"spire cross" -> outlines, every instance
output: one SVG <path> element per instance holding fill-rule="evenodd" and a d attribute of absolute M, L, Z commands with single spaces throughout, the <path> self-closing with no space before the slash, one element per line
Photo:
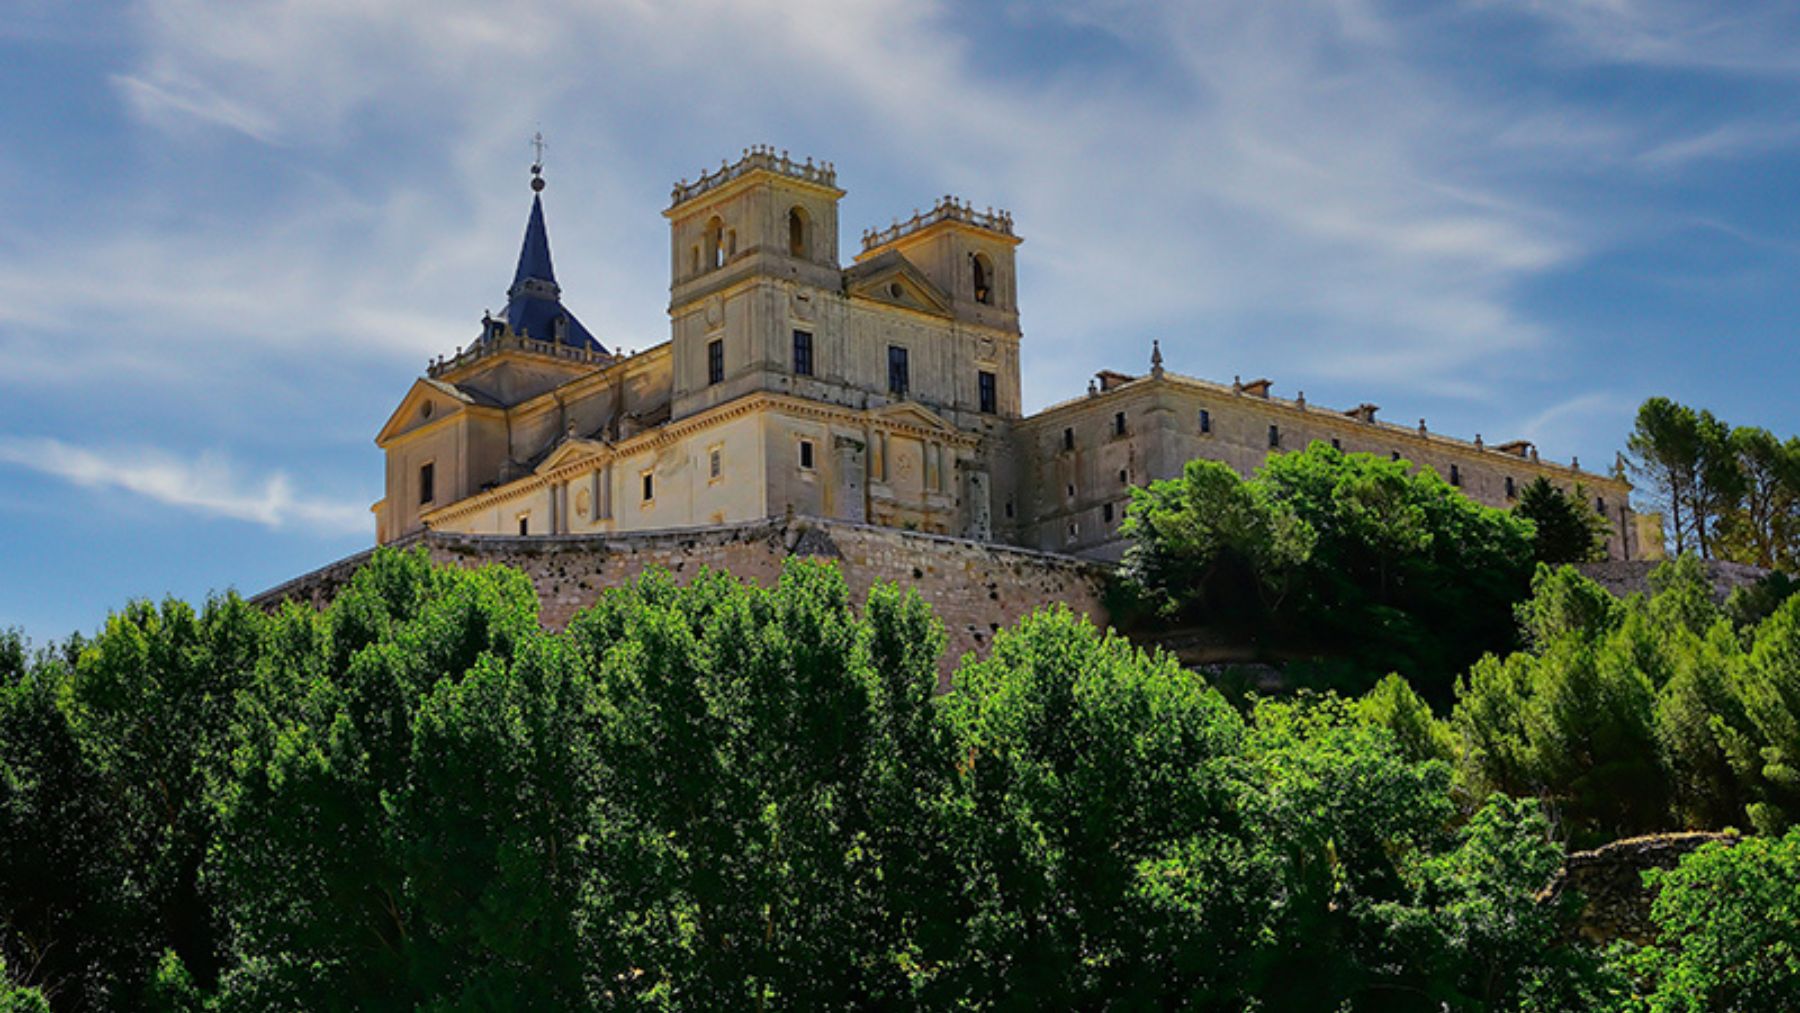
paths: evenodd
<path fill-rule="evenodd" d="M 535 155 L 532 171 L 535 174 L 541 174 L 543 163 L 543 156 L 546 145 L 542 133 L 538 130 L 531 141 Z"/>

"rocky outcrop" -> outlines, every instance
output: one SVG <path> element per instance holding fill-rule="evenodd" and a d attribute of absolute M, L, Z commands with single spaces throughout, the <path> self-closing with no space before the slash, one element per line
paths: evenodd
<path fill-rule="evenodd" d="M 1577 564 L 1576 569 L 1605 588 L 1614 595 L 1622 598 L 1634 593 L 1651 594 L 1649 576 L 1663 561 L 1623 560 L 1610 560 L 1604 562 Z M 1767 575 L 1769 571 L 1753 565 L 1716 560 L 1702 562 L 1711 586 L 1714 600 L 1721 603 L 1736 589 L 1753 585 Z"/>
<path fill-rule="evenodd" d="M 1598 943 L 1621 939 L 1643 944 L 1654 940 L 1654 930 L 1649 916 L 1654 894 L 1643 882 L 1643 872 L 1652 869 L 1672 869 L 1685 856 L 1706 844 L 1716 842 L 1735 844 L 1741 838 L 1731 833 L 1688 832 L 1647 835 L 1616 841 L 1594 850 L 1569 854 L 1564 867 L 1539 900 L 1553 904 L 1572 894 L 1578 898 L 1579 908 L 1570 932 L 1575 937 Z"/>

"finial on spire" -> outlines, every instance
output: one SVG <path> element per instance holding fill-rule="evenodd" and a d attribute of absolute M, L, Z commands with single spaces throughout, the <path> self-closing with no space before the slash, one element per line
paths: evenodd
<path fill-rule="evenodd" d="M 544 151 L 547 146 L 540 130 L 534 134 L 531 144 L 534 149 L 534 161 L 530 170 L 532 175 L 531 188 L 534 192 L 540 192 L 545 188 L 546 184 L 542 176 Z"/>
<path fill-rule="evenodd" d="M 1152 375 L 1156 377 L 1161 377 L 1164 371 L 1162 354 L 1160 350 L 1160 343 L 1158 339 L 1153 339 L 1153 344 L 1151 357 Z"/>

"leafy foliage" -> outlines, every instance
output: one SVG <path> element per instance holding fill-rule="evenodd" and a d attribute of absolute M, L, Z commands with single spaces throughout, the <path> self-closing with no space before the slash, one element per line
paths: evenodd
<path fill-rule="evenodd" d="M 1484 652 L 1506 650 L 1515 643 L 1509 608 L 1527 594 L 1532 559 L 1530 523 L 1475 503 L 1430 471 L 1412 473 L 1408 462 L 1342 452 L 1316 442 L 1303 452 L 1274 455 L 1247 481 L 1218 463 L 1192 462 L 1182 477 L 1135 491 L 1122 530 L 1134 540 L 1124 559 L 1123 580 L 1164 615 L 1253 626 L 1288 643 L 1308 643 L 1348 661 L 1372 683 L 1378 674 L 1398 670 L 1430 697 L 1447 701 L 1452 678 Z M 1246 616 L 1245 602 L 1259 605 Z"/>
<path fill-rule="evenodd" d="M 1580 485 L 1567 492 L 1559 489 L 1541 475 L 1522 488 L 1514 513 L 1533 522 L 1535 532 L 1533 537 L 1534 557 L 1540 563 L 1556 564 L 1589 562 L 1605 558 L 1607 537 L 1610 530 L 1607 519 L 1588 506 L 1588 496 Z"/>

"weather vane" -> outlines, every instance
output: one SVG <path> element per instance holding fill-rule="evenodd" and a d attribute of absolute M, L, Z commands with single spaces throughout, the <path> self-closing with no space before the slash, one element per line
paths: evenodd
<path fill-rule="evenodd" d="M 543 163 L 543 156 L 546 145 L 542 133 L 538 130 L 531 141 L 535 154 L 534 162 L 531 168 L 532 177 L 531 186 L 534 192 L 541 192 L 546 184 L 542 177 Z"/>

